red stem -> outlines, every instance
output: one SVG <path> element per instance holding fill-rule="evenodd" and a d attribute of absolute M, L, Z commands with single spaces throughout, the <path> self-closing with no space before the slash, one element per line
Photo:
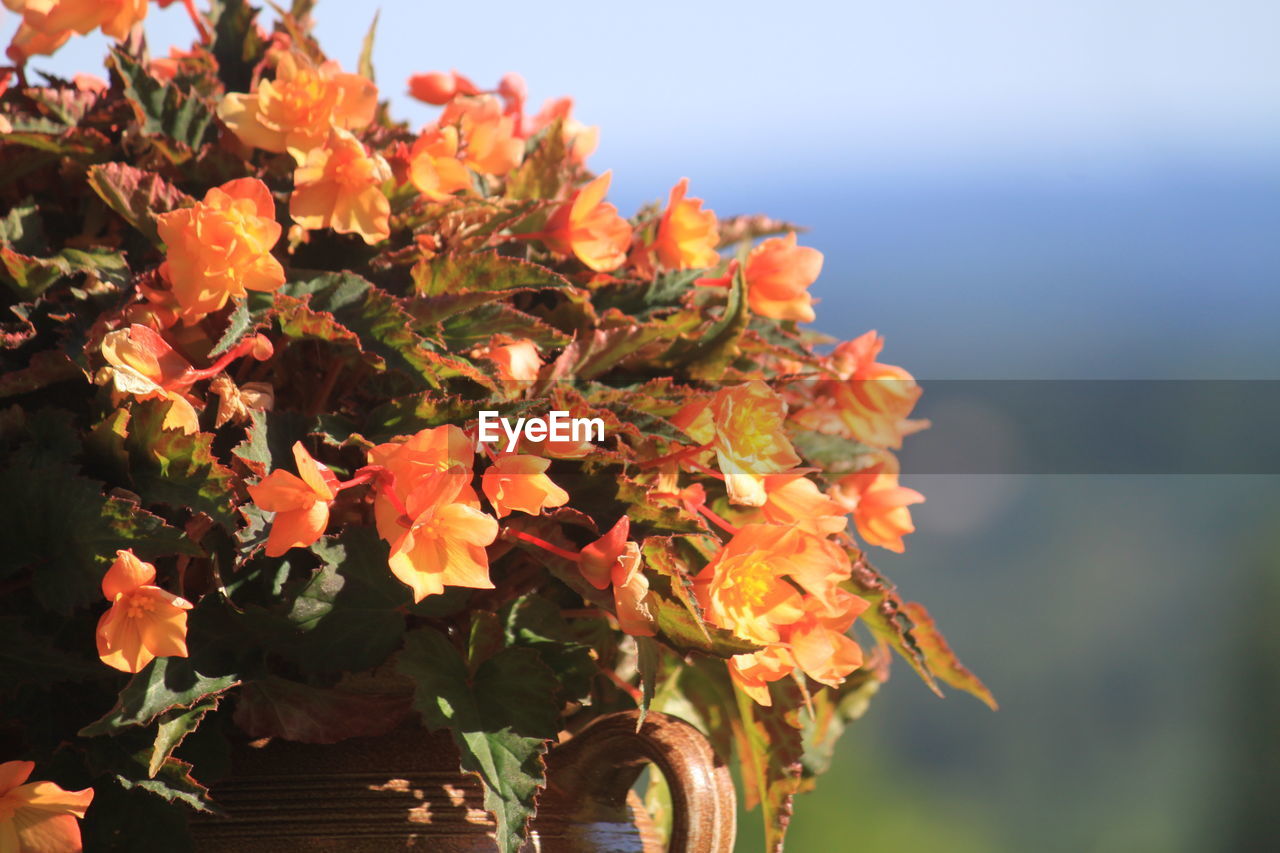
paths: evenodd
<path fill-rule="evenodd" d="M 541 548 L 557 556 L 575 563 L 580 562 L 580 554 L 563 549 L 547 541 L 528 533 L 508 528 L 508 532 L 516 538 Z"/>

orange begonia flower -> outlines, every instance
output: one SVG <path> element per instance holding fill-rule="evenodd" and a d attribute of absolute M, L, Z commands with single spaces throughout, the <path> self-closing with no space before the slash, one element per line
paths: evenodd
<path fill-rule="evenodd" d="M 463 159 L 467 166 L 482 174 L 502 176 L 518 166 L 523 158 L 525 143 L 517 134 L 516 117 L 505 114 L 499 101 L 491 96 L 454 98 L 437 121 L 440 128 L 456 126 L 463 144 Z"/>
<path fill-rule="evenodd" d="M 312 230 L 328 227 L 339 233 L 360 235 L 367 244 L 375 244 L 389 237 L 390 204 L 381 185 L 391 177 L 390 167 L 380 155 L 370 154 L 362 143 L 346 130 L 333 129 L 325 145 L 311 149 L 304 161 L 295 171 L 294 181 L 295 187 L 290 199 L 290 215 L 301 228 Z"/>
<path fill-rule="evenodd" d="M 248 486 L 249 493 L 255 504 L 262 510 L 275 513 L 265 549 L 267 556 L 281 556 L 293 547 L 306 547 L 317 541 L 323 534 L 328 524 L 330 506 L 338 493 L 338 480 L 330 470 L 311 456 L 301 442 L 295 442 L 292 449 L 298 472 L 297 476 L 283 469 L 274 470 L 258 484 Z"/>
<path fill-rule="evenodd" d="M 375 522 L 380 535 L 391 545 L 390 568 L 398 578 L 412 588 L 415 601 L 442 592 L 445 585 L 492 589 L 485 547 L 497 539 L 498 521 L 481 511 L 478 497 L 470 484 L 474 450 L 472 443 L 458 426 L 448 425 L 420 431 L 404 441 L 381 444 L 369 450 L 369 463 L 381 469 L 386 480 L 374 500 Z"/>
<path fill-rule="evenodd" d="M 105 334 L 101 344 L 101 352 L 109 367 L 102 369 L 118 393 L 131 395 L 139 399 L 169 399 L 172 403 L 161 426 L 167 429 L 180 429 L 189 435 L 198 431 L 198 416 L 192 402 L 183 394 L 195 380 L 191 364 L 179 354 L 152 328 L 134 323 L 126 329 L 121 329 Z"/>
<path fill-rule="evenodd" d="M 599 590 L 613 585 L 615 613 L 623 631 L 634 636 L 655 636 L 655 618 L 648 604 L 649 584 L 643 570 L 643 563 L 638 544 L 629 540 L 629 518 L 623 515 L 608 532 L 580 552 L 579 567 L 585 579 Z"/>
<path fill-rule="evenodd" d="M 468 191 L 472 186 L 470 174 L 459 156 L 459 134 L 456 126 L 427 128 L 418 138 L 410 150 L 409 159 L 409 177 L 416 189 L 434 201 L 443 201 L 458 191 Z"/>
<path fill-rule="evenodd" d="M 615 206 L 604 201 L 611 179 L 611 172 L 606 171 L 578 191 L 571 200 L 560 206 L 548 221 L 545 231 L 541 236 L 548 249 L 560 255 L 575 255 L 588 267 L 597 272 L 607 272 L 617 268 L 626 260 L 627 249 L 631 241 L 632 229 L 629 223 L 618 214 Z"/>
<path fill-rule="evenodd" d="M 187 612 L 192 606 L 189 602 L 154 585 L 156 571 L 152 564 L 141 561 L 129 550 L 121 550 L 103 578 L 102 590 L 105 597 L 113 606 L 100 617 L 96 635 L 98 651 L 103 662 L 121 671 L 138 673 L 156 657 L 186 657 Z"/>
<path fill-rule="evenodd" d="M 300 164 L 311 149 L 324 144 L 332 127 L 351 130 L 364 127 L 372 121 L 377 103 L 377 87 L 361 75 L 342 72 L 336 62 L 329 61 L 317 66 L 299 52 L 286 52 L 281 55 L 274 80 L 262 80 L 253 94 L 227 93 L 218 106 L 218 115 L 240 140 L 247 145 L 275 152 L 289 152 Z"/>
<path fill-rule="evenodd" d="M 788 634 L 789 649 L 797 667 L 814 680 L 831 687 L 838 686 L 851 673 L 863 665 L 863 653 L 857 643 L 845 633 L 860 614 L 868 608 L 869 602 L 847 591 L 836 589 L 833 594 L 833 600 L 824 601 L 811 597 L 805 600 L 805 615 L 790 627 Z"/>
<path fill-rule="evenodd" d="M 551 508 L 562 506 L 568 502 L 569 494 L 553 482 L 545 473 L 550 464 L 550 460 L 535 456 L 518 454 L 503 454 L 498 457 L 482 476 L 482 488 L 499 518 L 506 517 L 513 509 L 532 515 L 538 515 L 544 507 Z"/>
<path fill-rule="evenodd" d="M 457 95 L 475 95 L 480 94 L 479 88 L 467 78 L 456 71 L 448 72 L 431 72 L 413 75 L 409 79 L 409 93 L 411 97 L 432 105 L 440 106 L 446 104 Z"/>
<path fill-rule="evenodd" d="M 728 661 L 728 667 L 731 678 L 741 689 L 757 703 L 763 706 L 770 706 L 772 701 L 768 686 L 769 682 L 776 681 L 792 673 L 797 665 L 785 644 L 779 643 L 767 646 L 758 652 L 735 655 Z"/>
<path fill-rule="evenodd" d="M 63 45 L 74 32 L 84 36 L 99 27 L 105 35 L 118 40 L 124 39 L 135 24 L 145 19 L 148 8 L 148 0 L 3 0 L 4 7 L 21 15 L 22 20 L 7 51 L 10 58 L 20 66 L 32 55 L 50 55 Z"/>
<path fill-rule="evenodd" d="M 793 231 L 784 237 L 767 239 L 749 253 L 744 270 L 750 308 L 755 314 L 774 319 L 813 322 L 815 315 L 808 289 L 819 276 L 823 263 L 823 254 L 814 248 L 796 246 L 796 236 Z"/>
<path fill-rule="evenodd" d="M 671 421 L 696 440 L 714 448 L 731 503 L 747 506 L 762 506 L 768 501 L 763 475 L 782 473 L 801 463 L 784 431 L 785 403 L 765 382 L 753 380 L 743 384 L 722 389 L 709 400 L 696 401 L 684 407 Z"/>
<path fill-rule="evenodd" d="M 916 490 L 900 486 L 897 472 L 887 463 L 878 463 L 869 468 L 841 477 L 831 489 L 832 497 L 851 512 L 858 532 L 866 542 L 899 553 L 904 551 L 903 536 L 914 532 L 915 528 L 908 507 L 925 501 L 925 496 Z"/>
<path fill-rule="evenodd" d="M 764 645 L 779 642 L 782 638 L 780 627 L 801 619 L 804 610 L 800 591 L 785 578 L 791 572 L 794 547 L 785 537 L 788 528 L 775 525 L 751 524 L 742 527 L 694 579 L 695 590 L 709 621 L 747 640 Z"/>
<path fill-rule="evenodd" d="M 721 259 L 716 250 L 719 240 L 717 220 L 713 211 L 703 211 L 701 199 L 686 198 L 689 180 L 683 177 L 671 191 L 667 207 L 659 221 L 655 247 L 659 259 L 666 268 L 680 270 L 701 267 L 711 267 Z"/>
<path fill-rule="evenodd" d="M 91 788 L 70 792 L 49 781 L 27 782 L 36 765 L 32 761 L 9 761 L 0 764 L 0 850 L 4 853 L 79 853 L 82 849 L 81 835 L 77 819 L 82 820 L 95 795 Z"/>
<path fill-rule="evenodd" d="M 820 382 L 816 388 L 823 400 L 796 413 L 796 421 L 804 427 L 820 431 L 843 433 L 875 448 L 899 448 L 905 435 L 928 426 L 928 421 L 912 421 L 907 419 L 923 391 L 911 375 L 901 367 L 879 363 L 875 360 L 884 346 L 884 339 L 873 330 L 853 340 L 837 346 L 831 355 L 831 366 L 841 379 Z"/>
<path fill-rule="evenodd" d="M 412 589 L 415 602 L 444 591 L 445 585 L 484 589 L 493 588 L 488 572 L 488 559 L 485 547 L 493 543 L 498 534 L 498 523 L 493 517 L 481 511 L 465 478 L 456 469 L 427 475 L 418 480 L 404 502 L 404 513 L 385 500 L 375 502 L 375 519 L 379 533 L 390 545 L 389 565 L 393 574 Z"/>
<path fill-rule="evenodd" d="M 763 517 L 772 524 L 794 524 L 816 533 L 827 534 L 837 533 L 844 530 L 847 524 L 847 511 L 838 502 L 823 494 L 816 484 L 806 476 L 806 472 L 802 470 L 764 476 L 763 482 L 767 497 L 762 509 Z"/>
<path fill-rule="evenodd" d="M 184 323 L 190 324 L 223 307 L 229 301 L 243 298 L 247 290 L 272 291 L 280 287 L 285 281 L 283 266 L 270 252 L 283 231 L 275 219 L 275 205 L 267 186 L 257 178 L 240 178 L 209 190 L 202 201 L 189 208 L 176 210 L 156 217 L 158 232 L 166 247 L 166 260 L 161 267 L 161 273 L 170 284 Z"/>

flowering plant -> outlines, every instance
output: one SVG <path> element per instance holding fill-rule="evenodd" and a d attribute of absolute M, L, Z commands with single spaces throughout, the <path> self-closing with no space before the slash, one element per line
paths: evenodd
<path fill-rule="evenodd" d="M 665 201 L 626 219 L 606 200 L 611 174 L 587 169 L 597 132 L 575 120 L 568 98 L 531 113 L 516 75 L 487 89 L 454 72 L 414 76 L 409 92 L 442 110 L 420 133 L 390 118 L 374 83 L 370 36 L 355 73 L 326 58 L 310 33 L 310 2 L 298 0 L 268 33 L 243 0 L 215 0 L 191 49 L 151 58 L 139 32 L 147 3 L 4 0 L 22 19 L 0 103 L 1 291 L 8 317 L 0 327 L 0 542 L 0 708 L 0 848 L 79 850 L 81 829 L 98 849 L 180 850 L 185 811 L 217 809 L 205 786 L 224 772 L 226 739 L 275 737 L 319 744 L 391 731 L 409 713 L 453 734 L 465 769 L 480 775 L 502 850 L 518 848 L 544 782 L 542 757 L 556 737 L 610 710 L 664 708 L 701 727 L 725 761 L 739 765 L 747 804 L 760 804 L 770 848 L 780 847 L 792 797 L 826 767 L 835 739 L 885 678 L 892 649 L 934 689 L 938 680 L 992 699 L 953 655 L 921 605 L 905 602 L 867 560 L 862 546 L 901 551 L 919 493 L 899 485 L 895 458 L 920 390 L 906 371 L 877 361 L 884 341 L 873 332 L 841 345 L 807 329 L 822 254 L 797 243 L 796 228 L 761 216 L 717 217 L 681 180 Z M 30 80 L 24 62 L 96 27 L 123 40 L 108 56 L 109 79 Z M 412 697 L 372 695 L 354 685 L 366 673 L 388 673 L 412 684 Z M 588 435 L 532 427 L 555 412 L 600 429 Z M 485 443 L 480 413 L 528 427 Z"/>

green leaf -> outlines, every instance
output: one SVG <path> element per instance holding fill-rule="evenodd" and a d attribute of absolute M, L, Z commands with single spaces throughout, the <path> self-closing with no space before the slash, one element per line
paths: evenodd
<path fill-rule="evenodd" d="M 192 764 L 171 757 L 166 759 L 156 773 L 150 778 L 133 779 L 124 774 L 117 774 L 114 779 L 127 790 L 137 788 L 158 796 L 169 802 L 180 802 L 197 811 L 221 815 L 221 810 L 216 807 L 209 795 L 208 789 L 191 776 Z"/>
<path fill-rule="evenodd" d="M 265 52 L 265 44 L 254 21 L 258 11 L 245 0 L 212 0 L 209 17 L 213 29 L 211 50 L 217 61 L 218 74 L 228 92 L 248 92 L 252 84 L 254 67 L 261 61 Z"/>
<path fill-rule="evenodd" d="M 236 677 L 229 675 L 213 678 L 200 675 L 186 658 L 157 658 L 140 672 L 133 676 L 121 692 L 115 705 L 104 717 L 80 730 L 78 735 L 85 737 L 116 734 L 129 728 L 149 725 L 162 715 L 175 709 L 190 710 L 241 683 Z"/>
<path fill-rule="evenodd" d="M 537 652 L 542 660 L 560 681 L 563 701 L 575 701 L 587 695 L 597 670 L 590 647 L 578 641 L 572 628 L 562 615 L 559 607 L 549 599 L 535 595 L 524 595 L 508 603 L 500 613 L 507 646 L 530 648 Z"/>
<path fill-rule="evenodd" d="M 169 554 L 201 555 L 202 551 L 181 532 L 124 497 L 102 495 L 101 484 L 79 477 L 74 466 L 50 463 L 29 452 L 16 452 L 0 473 L 0 481 L 6 484 L 0 495 L 0 578 L 29 566 L 33 571 L 33 589 L 42 606 L 62 613 L 101 599 L 100 583 L 117 550 L 132 549 L 143 559 L 150 560 Z"/>
<path fill-rule="evenodd" d="M 310 310 L 332 315 L 334 326 L 325 328 L 336 334 L 348 332 L 356 337 L 362 350 L 378 356 L 387 365 L 419 379 L 428 387 L 437 388 L 445 378 L 464 376 L 488 387 L 493 384 L 487 377 L 461 358 L 433 351 L 424 339 L 414 331 L 414 319 L 395 298 L 354 273 L 326 273 L 309 281 L 289 283 L 278 293 L 287 296 L 306 297 Z"/>
<path fill-rule="evenodd" d="M 446 295 L 573 288 L 567 279 L 545 267 L 526 261 L 490 252 L 463 256 L 443 255 L 421 261 L 412 270 L 415 293 L 420 297 L 438 297 Z M 419 298 L 415 305 L 430 304 Z"/>
<path fill-rule="evenodd" d="M 640 676 L 641 688 L 641 701 L 639 707 L 639 715 L 637 721 L 637 732 L 641 728 L 650 708 L 656 689 L 658 669 L 661 661 L 661 649 L 658 643 L 651 637 L 636 637 L 637 649 L 637 668 Z"/>
<path fill-rule="evenodd" d="M 187 508 L 206 514 L 229 532 L 237 527 L 235 475 L 217 460 L 212 449 L 214 434 L 200 432 L 188 435 L 179 429 L 166 429 L 162 424 L 172 402 L 160 400 L 149 400 L 132 405 L 127 435 L 121 440 L 128 458 L 132 486 L 147 504 L 165 504 L 177 509 Z"/>
<path fill-rule="evenodd" d="M 479 774 L 485 790 L 485 804 L 497 820 L 499 848 L 505 853 L 517 853 L 525 837 L 528 822 L 535 812 L 536 793 L 546 784 L 544 760 L 548 740 L 555 737 L 559 727 L 556 678 L 532 648 L 506 648 L 479 664 L 472 676 L 468 661 L 444 635 L 427 627 L 409 633 L 397 669 L 415 681 L 414 704 L 431 730 L 449 729 L 462 756 L 462 769 Z"/>
<path fill-rule="evenodd" d="M 993 710 L 998 710 L 998 704 L 993 694 L 976 675 L 961 663 L 924 605 L 914 602 L 907 602 L 900 610 L 912 623 L 911 632 L 931 671 L 937 679 L 951 686 L 968 692 Z"/>
<path fill-rule="evenodd" d="M 861 466 L 868 455 L 875 452 L 872 448 L 855 440 L 836 435 L 830 435 L 808 430 L 788 431 L 788 436 L 797 452 L 808 462 L 823 470 L 824 475 L 833 476 L 856 470 Z"/>
<path fill-rule="evenodd" d="M 222 336 L 208 354 L 211 359 L 230 350 L 251 332 L 267 324 L 269 316 L 274 305 L 274 293 L 249 290 L 245 299 L 239 302 L 228 318 L 228 325 Z"/>
<path fill-rule="evenodd" d="M 505 335 L 511 338 L 532 340 L 542 351 L 563 346 L 571 340 L 569 336 L 535 317 L 503 303 L 480 304 L 462 314 L 455 314 L 445 321 L 442 328 L 442 338 L 451 350 L 465 350 L 478 345 L 487 344 L 494 335 Z"/>
<path fill-rule="evenodd" d="M 150 75 L 145 66 L 138 62 L 122 49 L 113 49 L 108 61 L 117 72 L 124 84 L 126 97 L 132 106 L 143 133 L 152 138 L 155 145 L 173 162 L 181 162 L 189 158 L 192 152 L 200 149 L 206 141 L 214 118 L 214 113 L 209 104 L 191 92 L 183 92 L 173 83 L 165 83 Z"/>
<path fill-rule="evenodd" d="M 332 744 L 348 738 L 377 736 L 392 731 L 408 714 L 410 710 L 409 696 L 369 694 L 313 687 L 275 676 L 247 683 L 238 694 L 234 719 L 237 726 L 251 738 L 277 737 L 292 741 L 316 744 Z"/>
<path fill-rule="evenodd" d="M 158 724 L 156 739 L 152 747 L 148 764 L 148 775 L 153 778 L 158 775 L 174 751 L 190 733 L 196 730 L 207 713 L 218 708 L 220 697 L 215 696 L 202 700 L 189 710 L 177 709 L 162 716 Z"/>
<path fill-rule="evenodd" d="M 322 562 L 321 567 L 297 596 L 286 616 L 299 633 L 296 643 L 290 643 L 290 653 L 306 670 L 314 672 L 357 671 L 372 668 L 384 662 L 399 645 L 404 629 L 404 615 L 400 610 L 410 602 L 409 590 L 392 575 L 387 565 L 388 547 L 371 528 L 347 526 L 338 537 L 324 537 L 310 548 Z"/>
<path fill-rule="evenodd" d="M 739 719 L 733 727 L 745 789 L 744 797 L 748 810 L 756 803 L 760 804 L 765 836 L 765 848 L 772 853 L 782 853 L 785 834 L 791 815 L 792 799 L 801 787 L 803 740 L 801 731 L 792 723 L 804 700 L 795 697 L 800 691 L 793 682 L 784 681 L 771 684 L 773 705 L 765 707 L 757 704 L 735 685 L 730 685 L 737 703 Z"/>
<path fill-rule="evenodd" d="M 156 219 L 159 215 L 192 205 L 195 200 L 153 172 L 147 172 L 124 163 L 114 162 L 91 167 L 88 172 L 87 181 L 96 194 L 128 223 L 157 245 L 161 242 L 157 232 Z"/>
<path fill-rule="evenodd" d="M 371 81 L 375 81 L 375 74 L 372 60 L 377 27 L 380 15 L 380 10 L 376 11 L 369 28 L 362 42 L 362 46 L 358 61 L 357 73 Z"/>
<path fill-rule="evenodd" d="M 14 206 L 6 216 L 0 220 L 0 242 L 17 252 L 29 254 L 48 246 L 40 213 L 34 200 L 29 197 L 19 204 Z"/>
<path fill-rule="evenodd" d="M 530 141 L 532 149 L 526 156 L 524 162 L 508 176 L 506 196 L 512 199 L 551 199 L 556 198 L 564 181 L 564 171 L 569 160 L 565 145 L 562 119 L 557 119 Z"/>
<path fill-rule="evenodd" d="M 858 619 L 877 639 L 886 643 L 907 661 L 928 687 L 938 696 L 942 696 L 924 653 L 912 631 L 911 620 L 904 611 L 905 603 L 898 594 L 895 587 L 855 550 L 851 555 L 853 568 L 850 580 L 841 585 L 871 603 Z"/>
<path fill-rule="evenodd" d="M 94 801 L 81 824 L 84 849 L 114 853 L 188 853 L 193 849 L 187 826 L 187 810 L 139 788 L 131 781 L 127 785 L 112 775 L 94 787 Z"/>
<path fill-rule="evenodd" d="M 748 306 L 744 273 L 740 267 L 734 274 L 725 305 L 720 315 L 703 330 L 696 335 L 680 339 L 662 359 L 663 364 L 673 367 L 687 367 L 691 376 L 698 379 L 711 380 L 719 379 L 737 352 L 739 338 L 747 327 L 750 317 Z"/>
<path fill-rule="evenodd" d="M 80 275 L 87 275 L 118 286 L 126 284 L 131 274 L 123 254 L 98 249 L 90 250 L 65 249 L 50 257 L 31 257 L 6 247 L 0 247 L 0 277 L 22 300 L 30 300 L 40 295 L 62 279 Z"/>

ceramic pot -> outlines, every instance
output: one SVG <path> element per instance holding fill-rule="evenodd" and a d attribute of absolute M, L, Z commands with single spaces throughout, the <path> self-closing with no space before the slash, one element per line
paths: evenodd
<path fill-rule="evenodd" d="M 432 734 L 418 727 L 405 727 L 382 737 L 352 739 L 324 747 L 275 740 L 260 748 L 244 747 L 234 756 L 232 777 L 212 788 L 229 817 L 193 821 L 196 850 L 223 853 L 284 853 L 288 851 L 368 851 L 417 850 L 453 853 L 496 850 L 492 819 L 483 807 L 480 780 L 459 770 L 459 756 L 447 733 Z M 735 827 L 735 799 L 730 775 L 699 731 L 679 719 L 651 711 L 638 732 L 636 711 L 605 715 L 549 751 L 547 758 L 548 787 L 541 797 L 526 850 L 553 853 L 659 853 L 663 848 L 649 816 L 631 789 L 642 769 L 651 763 L 668 781 L 673 807 L 670 850 L 685 853 L 732 853 Z"/>

